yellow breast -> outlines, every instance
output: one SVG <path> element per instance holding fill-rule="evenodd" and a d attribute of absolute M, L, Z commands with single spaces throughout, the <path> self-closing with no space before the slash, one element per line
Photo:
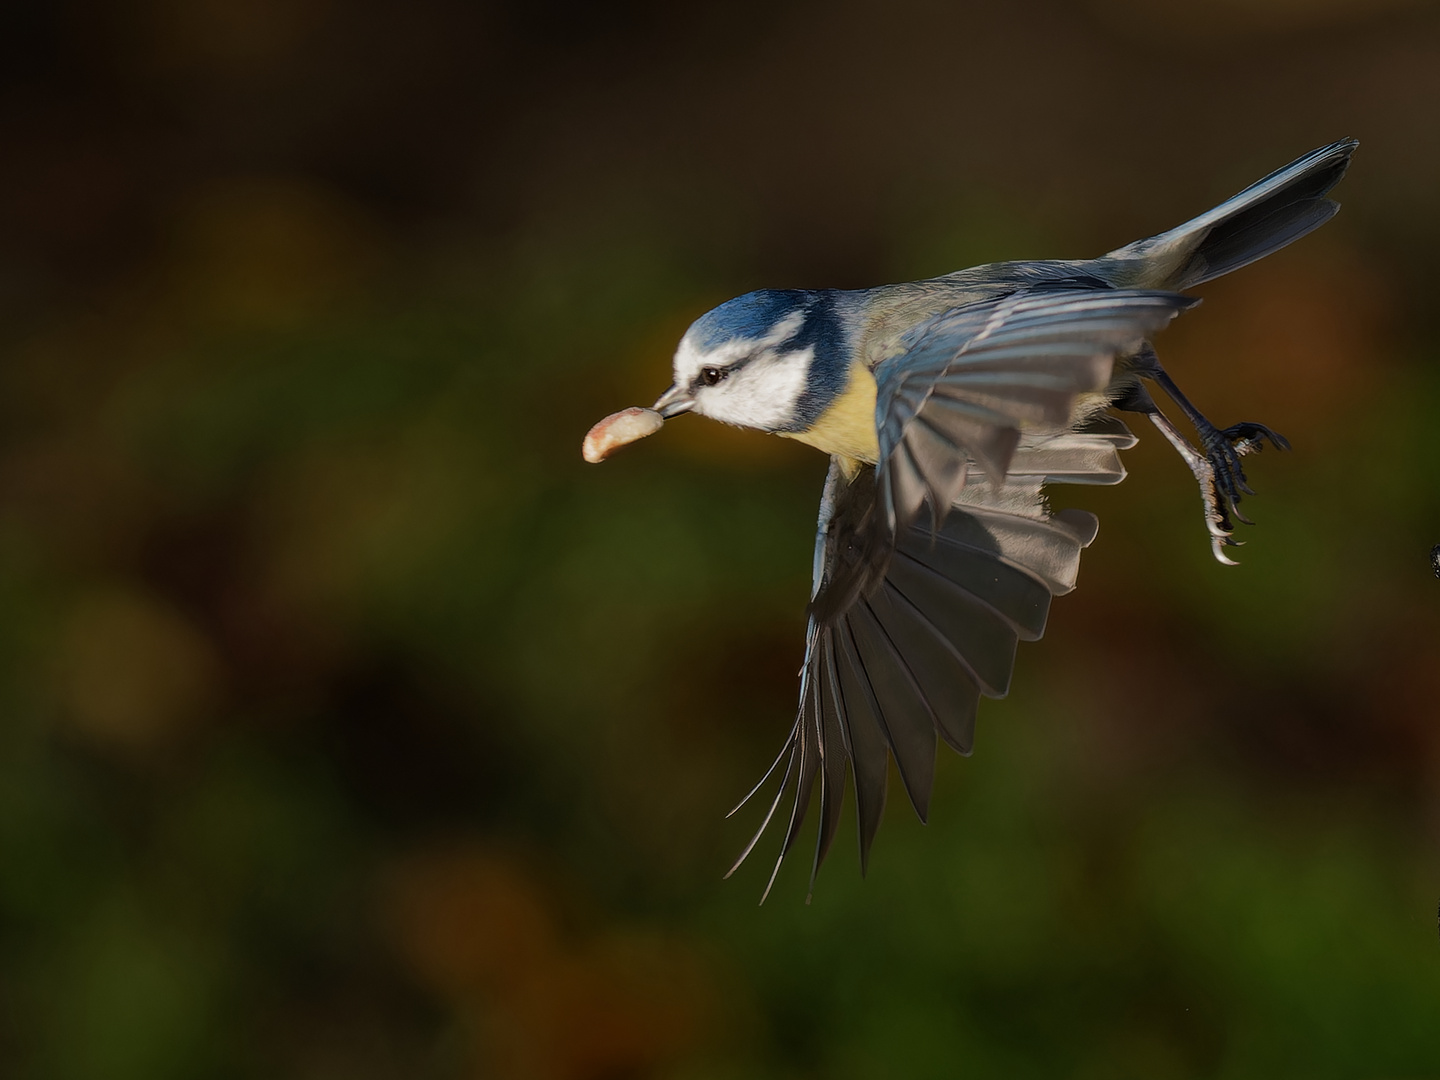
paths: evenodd
<path fill-rule="evenodd" d="M 846 388 L 812 427 L 803 432 L 783 433 L 787 437 L 809 444 L 827 453 L 855 462 L 874 464 L 878 461 L 878 443 L 875 412 L 876 402 L 876 384 L 873 374 L 864 364 L 856 362 L 851 365 Z"/>

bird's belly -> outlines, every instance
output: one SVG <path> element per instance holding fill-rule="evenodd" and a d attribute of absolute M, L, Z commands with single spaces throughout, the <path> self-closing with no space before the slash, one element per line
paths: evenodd
<path fill-rule="evenodd" d="M 828 454 L 874 465 L 878 460 L 878 440 L 876 424 L 876 381 L 870 370 L 858 361 L 852 367 L 846 388 L 813 426 L 803 432 L 782 432 L 784 436 L 813 446 Z"/>

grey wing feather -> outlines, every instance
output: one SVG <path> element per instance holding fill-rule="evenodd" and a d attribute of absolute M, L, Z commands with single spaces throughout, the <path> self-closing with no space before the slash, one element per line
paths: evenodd
<path fill-rule="evenodd" d="M 870 684 L 880 729 L 916 811 L 923 821 L 928 817 L 928 803 L 936 750 L 935 733 L 930 706 L 917 684 L 906 661 L 903 649 L 888 633 L 874 610 L 875 598 L 867 597 L 860 600 L 847 616 L 847 626 L 856 645 L 863 675 Z"/>
<path fill-rule="evenodd" d="M 820 819 L 811 871 L 811 885 L 839 827 L 847 766 L 855 788 L 861 866 L 864 873 L 885 802 L 888 761 L 893 757 L 910 801 L 923 821 L 928 815 L 938 739 L 967 756 L 972 751 L 979 698 L 1002 696 L 1008 689 L 1017 641 L 1041 637 L 1052 597 L 1074 588 L 1081 550 L 1095 537 L 1096 519 L 1083 511 L 1049 512 L 1040 491 L 1045 481 L 1071 477 L 1053 474 L 1057 451 L 1105 464 L 1089 482 L 1115 483 L 1125 475 L 1113 455 L 1135 441 L 1121 422 L 1105 416 L 1079 431 L 1024 437 L 1015 448 L 1005 486 L 969 485 L 935 528 L 917 522 L 901 529 L 879 580 L 826 616 L 831 583 L 871 540 L 876 488 L 870 468 L 848 481 L 836 463 L 827 479 L 818 531 L 814 589 L 799 707 L 795 723 L 767 780 L 787 761 L 780 786 L 760 828 L 762 833 L 794 780 L 793 801 L 785 837 L 765 894 L 798 835 L 817 780 L 820 788 Z"/>
<path fill-rule="evenodd" d="M 1074 288 L 1047 291 L 1026 290 L 942 313 L 921 324 L 907 337 L 908 350 L 876 366 L 879 452 L 878 491 L 882 517 L 876 524 L 896 534 L 928 509 L 933 517 L 944 513 L 970 481 L 967 460 L 989 477 L 1004 479 L 1025 430 L 1044 426 L 1056 431 L 1068 423 L 1077 398 L 1106 388 L 1114 358 L 1137 350 L 1143 342 L 1196 300 L 1173 293 L 1138 290 Z M 1070 475 L 1085 475 L 1084 467 L 1071 463 Z"/>
<path fill-rule="evenodd" d="M 879 826 L 886 801 L 888 774 L 888 746 L 878 720 L 873 690 L 863 676 L 853 638 L 847 625 L 828 628 L 820 637 L 824 647 L 820 653 L 806 655 L 806 669 L 816 664 L 831 677 L 830 683 L 839 710 L 844 749 L 850 761 L 855 788 L 862 875 L 868 867 L 868 853 Z"/>

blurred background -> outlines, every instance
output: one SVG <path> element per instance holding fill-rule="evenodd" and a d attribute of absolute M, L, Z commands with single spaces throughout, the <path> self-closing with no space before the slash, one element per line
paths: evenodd
<path fill-rule="evenodd" d="M 1440 534 L 1440 275 L 1440 9 L 1408 0 L 768 3 L 592 5 L 551 0 L 13 0 L 0 18 L 0 1073 L 20 1078 L 744 1078 L 877 1077 L 1440 1077 L 1440 587 L 1426 561 Z M 722 817 L 767 766 L 791 723 L 823 458 L 808 448 L 687 418 L 598 469 L 580 461 L 580 437 L 604 413 L 655 399 L 686 324 L 718 301 L 759 286 L 869 286 L 1002 258 L 1090 256 L 1175 225 L 1311 148 L 1349 134 L 1362 139 L 1337 220 L 1291 249 L 1203 289 L 1206 304 L 1162 335 L 1159 351 L 1190 396 L 1220 424 L 1259 419 L 1290 436 L 1295 451 L 1252 458 L 1240 568 L 1213 563 L 1189 472 L 1146 425 L 1124 486 L 1058 494 L 1101 515 L 1101 532 L 1043 642 L 1021 647 L 1012 698 L 983 705 L 974 757 L 942 756 L 930 826 L 918 824 L 897 787 L 864 881 L 850 816 L 808 907 L 803 853 L 757 909 L 778 835 L 730 882 L 720 880 L 758 816 Z"/>

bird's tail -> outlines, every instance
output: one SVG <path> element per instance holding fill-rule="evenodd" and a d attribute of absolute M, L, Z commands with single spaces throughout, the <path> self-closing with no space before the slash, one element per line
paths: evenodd
<path fill-rule="evenodd" d="M 1259 181 L 1213 209 L 1163 234 L 1136 242 L 1110 253 L 1102 260 L 1117 263 L 1115 279 L 1133 287 L 1174 290 L 1186 289 L 1230 272 L 1272 253 L 1320 226 L 1336 213 L 1340 205 L 1325 196 L 1343 176 L 1359 141 L 1347 138 L 1313 151 Z"/>

